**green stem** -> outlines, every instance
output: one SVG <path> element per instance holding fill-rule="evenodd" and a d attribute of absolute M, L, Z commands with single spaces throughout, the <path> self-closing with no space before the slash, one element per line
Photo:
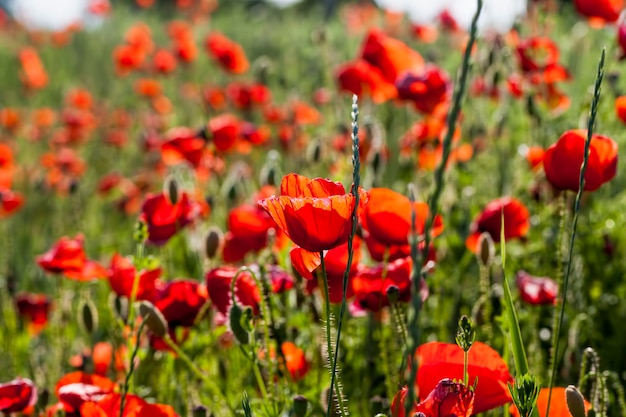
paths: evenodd
<path fill-rule="evenodd" d="M 131 354 L 128 372 L 126 374 L 124 383 L 122 389 L 120 403 L 119 417 L 123 417 L 124 411 L 125 402 L 129 389 L 130 381 L 135 369 L 135 360 L 139 350 L 140 341 L 140 337 L 145 325 L 146 325 L 146 321 L 144 319 L 139 326 L 137 332 L 136 338 L 136 342 Z"/>
<path fill-rule="evenodd" d="M 589 150 L 598 109 L 600 95 L 601 85 L 604 73 L 605 49 L 603 49 L 599 60 L 593 96 L 588 123 L 587 136 L 585 143 L 583 161 L 580 169 L 579 186 L 574 207 L 574 215 L 569 244 L 569 248 L 566 271 L 564 279 L 563 288 L 559 289 L 561 302 L 558 324 L 555 333 L 552 368 L 550 380 L 548 399 L 546 410 L 546 416 L 549 416 L 550 404 L 552 392 L 556 377 L 559 348 L 559 336 L 564 314 L 567 289 L 570 275 L 573 255 L 573 250 L 582 194 L 584 190 L 585 177 L 589 156 Z"/>
<path fill-rule="evenodd" d="M 452 148 L 452 142 L 466 89 L 472 51 L 477 35 L 477 22 L 483 6 L 483 0 L 477 0 L 477 8 L 472 20 L 469 35 L 464 54 L 460 74 L 454 90 L 451 108 L 447 116 L 446 125 L 447 130 L 442 145 L 442 155 L 441 160 L 435 171 L 435 187 L 428 203 L 429 214 L 424 227 L 424 246 L 421 258 L 426 260 L 431 238 L 430 233 L 438 211 L 439 201 L 444 185 L 444 174 Z M 409 311 L 409 318 L 410 340 L 407 356 L 412 357 L 419 344 L 419 331 L 418 324 L 419 312 L 421 308 L 420 281 L 419 277 L 413 281 L 411 303 Z M 411 367 L 407 381 L 408 393 L 405 403 L 405 410 L 408 416 L 416 397 L 415 386 L 415 380 L 417 373 L 417 360 L 411 360 Z M 419 269 L 420 262 L 416 255 L 413 259 L 415 269 Z"/>

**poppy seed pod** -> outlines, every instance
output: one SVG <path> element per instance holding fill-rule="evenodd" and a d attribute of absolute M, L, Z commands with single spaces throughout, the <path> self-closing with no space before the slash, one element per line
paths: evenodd
<path fill-rule="evenodd" d="M 493 262 L 495 255 L 495 245 L 493 240 L 489 232 L 482 232 L 478 239 L 478 245 L 479 250 L 478 254 L 478 258 L 481 263 L 484 267 L 488 267 L 493 264 Z"/>
<path fill-rule="evenodd" d="M 224 236 L 221 230 L 217 226 L 212 226 L 207 233 L 205 240 L 205 254 L 208 259 L 213 259 L 216 255 L 221 249 L 223 245 L 224 240 Z"/>
<path fill-rule="evenodd" d="M 163 338 L 168 332 L 168 325 L 166 320 L 161 312 L 155 305 L 148 301 L 144 300 L 139 305 L 139 314 L 143 319 L 147 327 L 157 336 Z"/>
<path fill-rule="evenodd" d="M 180 201 L 182 192 L 179 185 L 177 180 L 173 176 L 169 176 L 164 183 L 163 193 L 169 203 L 173 206 L 177 204 Z"/>

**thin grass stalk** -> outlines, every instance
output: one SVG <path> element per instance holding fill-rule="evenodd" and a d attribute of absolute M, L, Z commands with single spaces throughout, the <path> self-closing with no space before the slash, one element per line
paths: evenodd
<path fill-rule="evenodd" d="M 452 147 L 452 141 L 456 127 L 467 85 L 470 66 L 471 55 L 477 35 L 477 22 L 483 6 L 483 0 L 477 0 L 477 8 L 472 20 L 469 35 L 462 62 L 460 74 L 455 85 L 451 107 L 446 119 L 446 133 L 442 145 L 442 155 L 441 160 L 435 171 L 434 178 L 435 183 L 433 192 L 428 202 L 429 214 L 424 227 L 424 245 L 421 258 L 426 260 L 431 239 L 430 234 L 438 211 L 439 201 L 444 185 L 444 175 Z M 413 280 L 411 302 L 409 309 L 409 315 L 410 342 L 406 356 L 412 356 L 419 344 L 418 318 L 421 307 L 420 285 L 421 280 L 419 275 Z M 408 388 L 408 393 L 405 403 L 406 414 L 409 415 L 411 407 L 415 400 L 415 380 L 417 373 L 417 364 L 415 360 L 411 360 L 411 368 L 407 382 Z M 412 256 L 414 270 L 419 270 L 420 260 Z M 412 230 L 414 230 L 415 214 L 413 209 L 412 218 Z"/>
<path fill-rule="evenodd" d="M 347 304 L 346 299 L 349 276 L 353 259 L 353 243 L 356 232 L 358 220 L 357 216 L 360 199 L 359 189 L 360 183 L 360 166 L 359 145 L 358 130 L 359 132 L 358 119 L 359 112 L 358 105 L 358 99 L 357 95 L 353 95 L 351 116 L 352 122 L 352 147 L 353 153 L 352 157 L 353 169 L 353 183 L 351 192 L 354 197 L 354 206 L 351 217 L 352 223 L 352 228 L 348 240 L 348 258 L 343 277 L 342 293 L 342 297 L 337 328 L 335 353 L 331 365 L 331 377 L 330 392 L 332 393 L 337 375 L 337 368 L 338 356 L 340 348 L 339 344 L 341 335 L 343 320 Z M 330 402 L 327 411 L 327 417 L 330 417 Z M 340 410 L 343 410 L 343 403 L 340 401 Z"/>
<path fill-rule="evenodd" d="M 599 104 L 601 85 L 604 74 L 605 49 L 603 48 L 599 61 L 588 123 L 587 136 L 584 149 L 583 160 L 580 171 L 579 182 L 579 187 L 574 206 L 574 215 L 570 237 L 567 264 L 562 291 L 560 288 L 560 299 L 561 305 L 556 329 L 553 330 L 555 334 L 553 350 L 552 368 L 550 378 L 548 401 L 545 416 L 549 415 L 551 396 L 556 377 L 559 348 L 559 337 L 564 315 L 566 296 L 571 270 L 573 254 L 573 250 L 582 195 L 584 189 L 585 177 L 589 156 L 589 151 Z"/>
<path fill-rule="evenodd" d="M 147 322 L 143 319 L 137 330 L 135 346 L 133 348 L 130 359 L 129 368 L 125 376 L 125 380 L 122 389 L 120 400 L 120 404 L 119 417 L 123 417 L 125 404 L 127 395 L 129 390 L 130 381 L 134 373 L 135 367 L 135 360 L 139 350 L 140 340 L 141 334 Z"/>

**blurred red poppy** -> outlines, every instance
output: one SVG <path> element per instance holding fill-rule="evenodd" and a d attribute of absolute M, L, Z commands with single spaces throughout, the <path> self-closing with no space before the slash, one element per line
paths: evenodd
<path fill-rule="evenodd" d="M 619 59 L 622 60 L 626 58 L 626 19 L 621 19 L 617 28 L 617 40 L 618 46 L 620 50 L 620 54 Z"/>
<path fill-rule="evenodd" d="M 162 158 L 165 164 L 169 166 L 175 165 L 183 161 L 187 161 L 195 169 L 200 166 L 206 150 L 206 141 L 202 138 L 197 130 L 184 127 L 181 127 L 172 129 L 167 133 L 167 137 L 163 142 L 160 149 Z"/>
<path fill-rule="evenodd" d="M 385 79 L 394 84 L 398 76 L 406 71 L 411 70 L 419 71 L 423 66 L 424 61 L 420 54 L 410 48 L 404 42 L 388 36 L 379 29 L 371 29 L 367 35 L 361 50 L 361 58 L 379 69 Z"/>
<path fill-rule="evenodd" d="M 370 96 L 375 103 L 382 103 L 397 96 L 397 90 L 393 82 L 386 80 L 379 69 L 364 60 L 359 60 L 342 65 L 336 70 L 336 77 L 339 90 L 355 94 L 360 97 L 365 96 Z"/>
<path fill-rule="evenodd" d="M 544 147 L 538 146 L 532 146 L 528 147 L 524 146 L 522 150 L 522 154 L 527 160 L 532 170 L 538 169 L 542 165 L 545 153 Z"/>
<path fill-rule="evenodd" d="M 29 47 L 19 50 L 19 58 L 22 67 L 20 77 L 22 83 L 27 90 L 36 90 L 45 87 L 48 83 L 48 75 L 35 48 Z"/>
<path fill-rule="evenodd" d="M 153 59 L 153 66 L 155 71 L 162 74 L 169 74 L 175 71 L 177 64 L 176 58 L 173 53 L 168 50 L 164 49 L 160 49 L 155 52 Z"/>
<path fill-rule="evenodd" d="M 587 134 L 586 130 L 569 130 L 562 135 L 557 142 L 549 147 L 544 156 L 544 171 L 549 182 L 558 190 L 565 190 L 578 191 L 581 165 L 583 161 L 585 144 Z M 603 184 L 611 180 L 616 174 L 618 155 L 618 144 L 607 136 L 593 134 L 590 144 L 588 162 L 585 174 L 584 191 L 595 191 Z"/>
<path fill-rule="evenodd" d="M 504 360 L 495 350 L 481 342 L 474 342 L 468 356 L 468 365 L 469 383 L 473 384 L 477 379 L 473 410 L 468 411 L 478 414 L 503 405 L 512 401 L 508 390 L 507 383 L 512 383 L 513 379 Z M 442 379 L 447 378 L 459 380 L 463 380 L 464 362 L 464 351 L 455 344 L 439 342 L 430 342 L 420 346 L 417 350 L 415 355 L 419 365 L 416 383 L 419 388 L 420 397 L 433 391 Z"/>
<path fill-rule="evenodd" d="M 200 311 L 208 299 L 207 288 L 196 281 L 189 279 L 177 279 L 166 283 L 164 287 L 159 289 L 154 304 L 162 313 L 171 329 L 177 326 L 186 327 L 191 327 L 194 323 Z"/>
<path fill-rule="evenodd" d="M 615 111 L 617 116 L 620 120 L 621 121 L 626 124 L 626 96 L 620 96 L 616 98 L 615 103 Z"/>
<path fill-rule="evenodd" d="M 8 190 L 0 190 L 0 219 L 11 215 L 18 211 L 22 207 L 24 202 L 24 198 L 22 194 L 14 191 Z"/>
<path fill-rule="evenodd" d="M 555 280 L 547 277 L 536 277 L 531 275 L 524 271 L 519 271 L 516 275 L 516 284 L 522 300 L 530 304 L 537 305 L 548 305 L 556 303 L 558 291 L 558 286 Z"/>
<path fill-rule="evenodd" d="M 550 417 L 571 417 L 566 401 L 565 388 L 561 387 L 553 387 L 550 402 Z M 540 417 L 545 417 L 548 402 L 549 392 L 549 388 L 542 388 L 539 393 L 536 405 L 536 409 L 538 412 Z M 512 417 L 520 417 L 518 410 L 514 405 L 510 406 L 509 411 Z M 584 401 L 585 407 L 585 413 L 591 408 L 591 404 L 586 400 Z"/>
<path fill-rule="evenodd" d="M 37 262 L 41 268 L 50 273 L 62 274 L 71 279 L 82 281 L 86 281 L 98 278 L 103 278 L 107 276 L 106 269 L 98 263 L 88 259 L 84 251 L 84 239 L 81 233 L 72 239 L 65 236 L 58 240 L 52 248 L 47 252 L 37 257 Z"/>
<path fill-rule="evenodd" d="M 260 207 L 249 204 L 245 204 L 230 210 L 227 221 L 229 229 L 225 236 L 225 243 L 222 256 L 225 262 L 240 262 L 250 252 L 256 252 L 263 248 L 267 245 L 267 239 L 269 230 L 275 228 L 275 224 L 271 217 Z"/>
<path fill-rule="evenodd" d="M 48 322 L 48 318 L 53 306 L 52 301 L 49 296 L 44 294 L 22 293 L 15 296 L 15 304 L 19 314 L 26 322 L 28 325 L 28 329 L 31 334 L 37 334 L 44 329 Z"/>
<path fill-rule="evenodd" d="M 80 408 L 80 413 L 81 417 L 109 417 L 113 416 L 120 417 L 180 417 L 171 406 L 162 404 L 154 404 L 148 403 L 140 397 L 130 394 L 126 395 L 125 399 L 123 412 L 120 415 L 121 399 L 121 394 L 117 393 L 109 393 L 98 399 L 83 403 Z"/>
<path fill-rule="evenodd" d="M 181 192 L 179 200 L 173 205 L 163 193 L 155 194 L 148 194 L 145 199 L 141 210 L 140 219 L 144 221 L 148 226 L 148 242 L 155 245 L 163 245 L 180 230 L 193 221 L 201 214 L 201 209 L 200 205 L 191 199 L 186 192 Z"/>
<path fill-rule="evenodd" d="M 37 389 L 31 380 L 26 378 L 16 378 L 14 380 L 0 384 L 0 412 L 10 415 L 12 413 L 26 413 L 34 406 L 37 401 Z"/>
<path fill-rule="evenodd" d="M 241 131 L 242 125 L 239 119 L 232 114 L 224 113 L 209 120 L 207 127 L 204 132 L 208 141 L 212 142 L 217 150 L 221 152 L 226 152 L 233 149 L 234 146 L 241 136 Z"/>
<path fill-rule="evenodd" d="M 259 83 L 253 83 L 231 82 L 226 88 L 226 95 L 236 108 L 247 111 L 258 106 L 263 106 L 267 104 L 271 101 L 271 92 L 269 88 L 263 84 Z"/>
<path fill-rule="evenodd" d="M 398 296 L 397 301 L 402 302 L 406 302 L 410 300 L 411 294 L 411 277 L 413 264 L 410 257 L 405 257 L 388 263 L 387 265 L 379 264 L 374 266 L 362 267 L 358 269 L 352 281 L 352 284 L 355 296 L 355 304 L 362 309 L 377 312 L 382 308 L 390 305 L 388 292 L 392 286 L 396 288 Z M 420 296 L 424 302 L 428 296 L 428 289 L 424 280 L 420 281 Z"/>
<path fill-rule="evenodd" d="M 374 188 L 369 191 L 369 200 L 362 212 L 360 218 L 364 231 L 376 241 L 387 246 L 408 244 L 408 237 L 411 227 L 412 209 L 416 213 L 415 231 L 419 236 L 423 233 L 428 214 L 428 207 L 426 203 L 416 202 L 412 206 L 410 201 L 406 196 L 386 188 Z M 438 236 L 443 230 L 443 223 L 441 217 L 437 215 L 431 231 L 433 237 Z"/>
<path fill-rule="evenodd" d="M 135 279 L 137 272 L 131 260 L 116 253 L 112 257 L 107 276 L 112 290 L 119 296 L 123 296 L 130 299 Z M 159 267 L 153 269 L 140 271 L 137 284 L 137 288 L 135 298 L 137 300 L 145 300 L 154 301 L 156 294 L 156 288 L 158 279 L 163 270 Z"/>
<path fill-rule="evenodd" d="M 484 232 L 488 232 L 491 236 L 494 242 L 500 242 L 501 238 L 502 223 L 504 223 L 505 241 L 512 239 L 524 237 L 530 228 L 530 216 L 526 207 L 517 199 L 510 197 L 502 197 L 488 203 L 482 212 L 474 221 L 470 227 L 470 234 L 466 241 L 466 246 L 470 251 L 475 252 L 479 249 L 477 246 L 479 236 Z"/>
<path fill-rule="evenodd" d="M 205 41 L 206 49 L 210 56 L 218 62 L 222 68 L 229 72 L 236 74 L 240 74 L 246 72 L 249 67 L 249 63 L 243 49 L 240 45 L 218 32 L 212 32 L 207 37 Z"/>
<path fill-rule="evenodd" d="M 206 276 L 206 285 L 209 297 L 217 310 L 222 314 L 226 315 L 231 304 L 231 283 L 240 268 L 230 265 L 225 265 L 209 271 Z M 235 294 L 237 301 L 243 305 L 252 307 L 256 314 L 258 313 L 260 298 L 260 293 L 252 277 L 249 273 L 244 271 L 238 277 L 235 286 Z"/>
<path fill-rule="evenodd" d="M 56 395 L 63 404 L 66 411 L 70 413 L 78 411 L 83 403 L 89 401 L 96 401 L 100 399 L 105 395 L 113 392 L 116 387 L 115 383 L 106 377 L 78 372 L 75 372 L 64 375 L 57 383 L 55 389 Z"/>
<path fill-rule="evenodd" d="M 293 381 L 297 381 L 303 378 L 309 370 L 309 365 L 307 361 L 303 350 L 296 346 L 293 342 L 286 341 L 281 344 L 281 349 L 285 359 L 285 365 L 290 374 Z"/>
<path fill-rule="evenodd" d="M 619 18 L 620 14 L 624 8 L 624 0 L 574 0 L 574 4 L 578 13 L 599 23 L 613 23 Z"/>
<path fill-rule="evenodd" d="M 423 113 L 428 114 L 432 113 L 438 105 L 449 100 L 450 96 L 450 88 L 451 84 L 447 73 L 435 65 L 429 64 L 419 71 L 408 71 L 399 76 L 395 83 L 398 93 L 398 99 L 411 102 L 417 110 Z"/>

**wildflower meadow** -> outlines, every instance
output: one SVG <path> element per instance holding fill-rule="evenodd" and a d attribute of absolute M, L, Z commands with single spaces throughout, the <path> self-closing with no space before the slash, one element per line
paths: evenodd
<path fill-rule="evenodd" d="M 0 4 L 0 414 L 4 416 L 87 417 L 313 417 L 626 416 L 626 179 L 619 159 L 626 148 L 626 4 L 625 0 L 436 0 L 428 1 L 85 0 L 70 18 L 50 23 L 57 11 L 70 11 L 68 4 L 16 0 Z"/>

